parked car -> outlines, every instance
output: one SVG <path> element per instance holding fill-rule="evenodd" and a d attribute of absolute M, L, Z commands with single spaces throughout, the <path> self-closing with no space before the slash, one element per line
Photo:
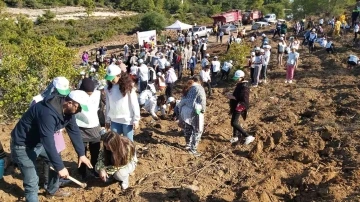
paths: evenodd
<path fill-rule="evenodd" d="M 238 32 L 237 31 L 238 28 L 234 25 L 225 25 L 221 27 L 220 30 L 222 30 L 224 33 L 225 34 L 229 35 L 234 32 Z"/>
<path fill-rule="evenodd" d="M 192 30 L 194 34 L 194 36 L 197 36 L 198 38 L 203 37 L 209 37 L 211 32 L 211 29 L 209 29 L 204 26 L 194 26 L 192 29 Z"/>
<path fill-rule="evenodd" d="M 264 21 L 270 23 L 275 23 L 276 21 L 276 14 L 266 14 L 264 17 Z"/>
<path fill-rule="evenodd" d="M 251 29 L 254 30 L 262 29 L 266 27 L 267 26 L 269 26 L 269 23 L 267 22 L 256 22 L 252 25 Z"/>

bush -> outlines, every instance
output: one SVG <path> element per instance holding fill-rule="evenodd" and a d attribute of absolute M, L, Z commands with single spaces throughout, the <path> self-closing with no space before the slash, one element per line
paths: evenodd
<path fill-rule="evenodd" d="M 0 71 L 0 90 L 3 95 L 2 99 L 0 102 L 1 113 L 7 118 L 15 118 L 21 116 L 28 108 L 33 96 L 37 95 L 56 76 L 64 76 L 74 83 L 77 75 L 74 67 L 73 67 L 75 51 L 65 47 L 65 44 L 52 37 L 47 37 L 39 40 L 27 39 L 22 41 L 21 45 L 15 45 L 7 43 L 2 45 L 3 56 L 2 65 Z"/>
<path fill-rule="evenodd" d="M 55 13 L 50 11 L 51 10 L 45 10 L 45 13 L 42 15 L 45 19 L 50 20 L 54 19 L 56 16 L 56 14 Z"/>
<path fill-rule="evenodd" d="M 153 11 L 152 11 L 143 15 L 140 22 L 140 29 L 141 27 L 142 31 L 155 30 L 159 33 L 164 29 L 167 24 L 167 20 L 164 15 L 161 14 Z"/>
<path fill-rule="evenodd" d="M 249 44 L 242 42 L 241 44 L 237 44 L 235 43 L 231 44 L 231 46 L 228 52 L 228 53 L 221 57 L 222 62 L 223 61 L 227 61 L 232 60 L 233 62 L 234 68 L 231 69 L 235 70 L 240 69 L 247 64 L 247 58 L 250 54 L 251 48 Z"/>

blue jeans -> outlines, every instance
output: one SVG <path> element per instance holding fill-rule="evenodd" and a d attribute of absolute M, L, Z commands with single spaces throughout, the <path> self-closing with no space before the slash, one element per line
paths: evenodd
<path fill-rule="evenodd" d="M 11 155 L 14 162 L 17 163 L 23 177 L 23 183 L 25 195 L 26 202 L 38 202 L 38 193 L 39 185 L 38 187 L 39 179 L 36 170 L 36 160 L 39 155 L 44 150 L 42 146 L 35 147 L 33 148 L 22 146 L 15 145 L 11 142 Z M 56 183 L 54 183 L 54 172 L 49 177 L 49 185 L 50 191 L 56 187 Z M 55 171 L 57 180 L 57 187 L 59 186 L 58 181 L 57 173 Z M 53 192 L 55 193 L 57 189 Z"/>
<path fill-rule="evenodd" d="M 111 122 L 111 131 L 115 132 L 119 134 L 122 134 L 127 137 L 132 141 L 133 141 L 133 137 L 134 133 L 133 129 L 133 125 L 129 125 L 113 122 Z"/>

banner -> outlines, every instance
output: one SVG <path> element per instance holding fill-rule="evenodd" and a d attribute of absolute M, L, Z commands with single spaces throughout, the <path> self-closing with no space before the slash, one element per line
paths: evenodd
<path fill-rule="evenodd" d="M 140 46 L 144 45 L 143 44 L 143 41 L 150 42 L 153 38 L 156 44 L 156 30 L 150 30 L 152 31 L 137 32 L 138 41 Z"/>

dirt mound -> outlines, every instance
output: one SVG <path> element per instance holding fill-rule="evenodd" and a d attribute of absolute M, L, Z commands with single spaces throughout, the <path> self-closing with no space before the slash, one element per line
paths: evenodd
<path fill-rule="evenodd" d="M 249 146 L 237 145 L 232 146 L 229 141 L 232 135 L 227 100 L 224 94 L 232 91 L 234 87 L 232 83 L 222 82 L 215 88 L 213 97 L 208 99 L 206 117 L 206 127 L 199 150 L 203 155 L 199 158 L 191 157 L 184 149 L 184 139 L 175 122 L 165 120 L 154 123 L 150 117 L 142 118 L 141 129 L 136 132 L 135 140 L 138 148 L 139 163 L 134 176 L 130 176 L 131 189 L 124 193 L 120 190 L 118 182 L 108 185 L 103 183 L 98 179 L 92 179 L 88 183 L 92 191 L 79 189 L 74 185 L 64 188 L 75 193 L 69 201 L 220 201 L 359 201 L 359 192 L 357 186 L 360 182 L 359 155 L 360 134 L 357 126 L 360 120 L 358 77 L 360 72 L 357 68 L 352 71 L 347 70 L 344 62 L 349 54 L 356 50 L 351 47 L 341 48 L 341 44 L 346 41 L 336 41 L 338 52 L 332 56 L 319 47 L 314 54 L 308 54 L 306 46 L 300 49 L 301 64 L 295 72 L 295 84 L 285 84 L 285 70 L 276 66 L 276 50 L 272 51 L 272 58 L 269 74 L 269 82 L 251 90 L 251 106 L 247 120 L 240 122 L 248 132 L 256 136 L 256 141 Z M 10 167 L 0 185 L 0 201 L 14 201 L 23 195 L 19 171 Z M 67 137 L 68 148 L 62 153 L 66 165 L 75 177 L 79 178 L 76 169 L 76 156 Z M 9 134 L 12 126 L 2 126 L 3 134 L 0 138 L 7 152 L 9 150 Z M 217 45 L 215 50 L 210 46 L 210 54 L 219 53 L 226 51 L 226 45 Z M 43 196 L 44 190 L 40 189 L 41 201 L 47 201 Z M 271 46 L 276 47 L 276 38 Z M 348 42 L 352 39 L 349 34 Z M 187 78 L 190 73 L 185 72 Z"/>

